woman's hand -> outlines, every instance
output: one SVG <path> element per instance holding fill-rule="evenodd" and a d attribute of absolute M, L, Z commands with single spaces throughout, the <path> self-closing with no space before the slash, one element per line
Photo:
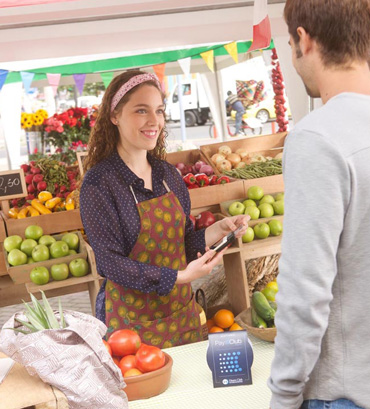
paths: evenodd
<path fill-rule="evenodd" d="M 242 230 L 235 236 L 238 238 L 242 237 L 245 233 L 248 226 L 248 222 L 250 219 L 250 215 L 239 215 L 231 217 L 227 217 L 215 223 L 207 228 L 205 232 L 205 238 L 207 246 L 211 246 L 219 240 L 231 232 L 236 230 L 239 226 L 243 226 Z"/>
<path fill-rule="evenodd" d="M 196 279 L 204 276 L 209 274 L 215 266 L 221 262 L 225 249 L 217 253 L 213 250 L 205 249 L 207 250 L 204 255 L 198 254 L 198 259 L 195 260 L 189 263 L 185 269 L 185 270 L 178 271 L 178 275 L 177 277 L 176 284 L 181 284 L 188 283 Z"/>

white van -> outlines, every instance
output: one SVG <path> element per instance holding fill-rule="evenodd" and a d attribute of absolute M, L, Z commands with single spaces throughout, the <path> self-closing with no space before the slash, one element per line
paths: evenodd
<path fill-rule="evenodd" d="M 206 123 L 209 117 L 210 111 L 208 100 L 200 78 L 196 78 L 198 79 L 182 82 L 183 105 L 185 116 L 185 120 L 186 126 L 203 125 Z M 171 91 L 166 104 L 166 114 L 168 119 L 174 121 L 180 121 L 180 110 L 178 98 L 178 85 L 176 84 Z"/>

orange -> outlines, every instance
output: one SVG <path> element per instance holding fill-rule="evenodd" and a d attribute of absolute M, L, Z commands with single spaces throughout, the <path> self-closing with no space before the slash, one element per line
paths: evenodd
<path fill-rule="evenodd" d="M 220 309 L 222 310 L 217 311 L 213 318 L 214 321 L 217 326 L 226 329 L 224 328 L 229 328 L 234 322 L 234 315 L 231 311 L 224 309 Z"/>
<path fill-rule="evenodd" d="M 221 328 L 217 326 L 213 326 L 209 331 L 209 333 L 212 333 L 223 332 L 225 331 Z"/>
<path fill-rule="evenodd" d="M 215 323 L 213 319 L 208 319 L 206 323 L 207 325 L 208 331 L 210 331 L 210 330 L 214 325 L 215 327 Z"/>
<path fill-rule="evenodd" d="M 243 329 L 240 325 L 235 322 L 234 322 L 229 329 L 229 331 L 234 331 L 243 330 Z"/>
<path fill-rule="evenodd" d="M 135 368 L 132 368 L 128 370 L 124 373 L 124 377 L 130 377 L 144 374 L 139 370 Z"/>

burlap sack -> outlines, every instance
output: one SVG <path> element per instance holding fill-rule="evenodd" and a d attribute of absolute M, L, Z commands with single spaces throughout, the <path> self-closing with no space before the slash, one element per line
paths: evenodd
<path fill-rule="evenodd" d="M 55 330 L 45 330 L 25 335 L 4 328 L 16 328 L 25 329 L 16 321 L 15 317 L 27 321 L 26 317 L 21 313 L 14 314 L 4 325 L 0 335 L 0 350 L 17 362 L 23 365 L 31 376 L 37 374 L 45 383 L 53 385 L 64 393 L 67 397 L 70 409 L 123 409 L 128 408 L 127 395 L 121 390 L 126 386 L 123 380 L 121 372 L 113 362 L 102 341 L 107 329 L 101 321 L 89 315 L 72 311 L 63 311 L 68 328 Z M 55 315 L 59 318 L 59 313 L 55 311 Z"/>

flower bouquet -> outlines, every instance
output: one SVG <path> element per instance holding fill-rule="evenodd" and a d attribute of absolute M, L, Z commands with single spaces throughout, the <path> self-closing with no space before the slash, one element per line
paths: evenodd
<path fill-rule="evenodd" d="M 43 135 L 44 127 L 44 122 L 48 115 L 47 111 L 40 109 L 34 113 L 29 113 L 23 112 L 21 115 L 21 127 L 25 130 L 26 134 L 26 138 L 28 153 L 29 155 L 32 154 L 42 153 L 44 145 L 44 139 Z"/>

